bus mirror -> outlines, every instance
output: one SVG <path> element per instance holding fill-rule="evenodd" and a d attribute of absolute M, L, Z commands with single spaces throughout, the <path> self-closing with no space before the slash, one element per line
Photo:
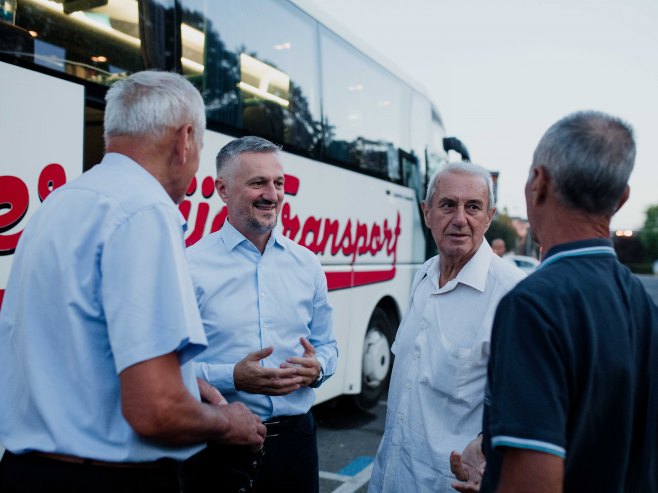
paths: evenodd
<path fill-rule="evenodd" d="M 470 161 L 470 156 L 466 147 L 458 138 L 454 137 L 444 137 L 443 140 L 443 147 L 446 152 L 452 150 L 459 153 L 462 157 L 462 161 Z"/>
<path fill-rule="evenodd" d="M 86 10 L 107 5 L 108 0 L 63 0 L 63 10 L 65 14 L 70 14 L 77 11 Z"/>

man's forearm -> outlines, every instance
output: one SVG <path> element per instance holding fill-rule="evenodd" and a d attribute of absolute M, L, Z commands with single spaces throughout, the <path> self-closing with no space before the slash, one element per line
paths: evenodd
<path fill-rule="evenodd" d="M 167 355 L 143 362 L 126 369 L 120 374 L 121 384 L 122 412 L 127 421 L 137 434 L 156 441 L 173 445 L 182 445 L 215 441 L 251 444 L 258 441 L 259 419 L 240 404 L 220 406 L 202 403 L 196 400 L 183 384 L 177 357 L 174 352 Z"/>

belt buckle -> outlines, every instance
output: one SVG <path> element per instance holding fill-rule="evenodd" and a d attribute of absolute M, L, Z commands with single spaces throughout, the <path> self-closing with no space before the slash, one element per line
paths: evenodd
<path fill-rule="evenodd" d="M 279 425 L 283 422 L 279 418 L 278 420 L 265 422 L 264 424 L 265 424 L 267 430 L 266 437 L 275 437 L 280 435 L 280 433 L 270 433 L 269 427 Z"/>

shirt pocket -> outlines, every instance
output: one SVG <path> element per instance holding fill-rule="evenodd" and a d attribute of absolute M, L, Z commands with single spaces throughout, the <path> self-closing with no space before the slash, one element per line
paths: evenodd
<path fill-rule="evenodd" d="M 459 402 L 473 407 L 482 401 L 490 345 L 488 340 L 478 339 L 472 347 L 459 347 L 439 332 L 432 351 L 426 351 L 427 360 L 421 364 L 420 382 L 453 401 Z"/>

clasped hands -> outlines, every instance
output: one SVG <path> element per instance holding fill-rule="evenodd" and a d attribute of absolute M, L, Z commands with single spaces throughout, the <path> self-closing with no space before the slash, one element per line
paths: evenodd
<path fill-rule="evenodd" d="M 259 362 L 273 353 L 274 348 L 270 346 L 259 351 L 252 352 L 234 366 L 234 384 L 236 389 L 250 393 L 277 396 L 286 395 L 302 387 L 311 386 L 317 379 L 321 370 L 321 365 L 316 357 L 315 349 L 310 342 L 303 337 L 300 337 L 300 342 L 304 350 L 302 356 L 289 358 L 277 368 L 265 368 Z"/>

